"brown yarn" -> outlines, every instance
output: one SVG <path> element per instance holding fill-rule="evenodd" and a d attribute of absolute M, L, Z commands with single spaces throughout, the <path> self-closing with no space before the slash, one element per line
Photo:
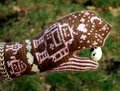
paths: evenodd
<path fill-rule="evenodd" d="M 106 39 L 110 32 L 111 28 L 111 26 L 102 19 L 95 15 L 95 13 L 87 11 L 83 11 L 79 12 L 76 12 L 63 17 L 52 24 L 45 29 L 42 34 L 31 40 L 27 40 L 20 42 L 6 43 L 4 51 L 4 58 L 6 69 L 11 78 L 19 77 L 19 76 L 31 74 L 38 72 L 51 71 L 82 71 L 91 69 L 95 69 L 98 67 L 98 63 L 88 58 L 85 58 L 77 57 L 73 55 L 75 51 L 82 50 L 86 48 L 98 47 L 102 47 L 103 46 Z"/>

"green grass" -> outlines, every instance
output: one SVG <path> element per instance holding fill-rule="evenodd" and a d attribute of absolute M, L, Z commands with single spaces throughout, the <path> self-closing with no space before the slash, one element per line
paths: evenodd
<path fill-rule="evenodd" d="M 71 73 L 63 72 L 65 73 L 55 73 L 43 74 L 43 76 L 38 76 L 41 74 L 39 74 L 32 76 L 25 76 L 14 80 L 9 82 L 6 82 L 1 80 L 0 85 L 0 91 L 120 91 L 120 72 L 118 68 L 118 73 L 112 73 L 108 75 L 105 69 L 105 65 L 104 61 L 107 59 L 113 58 L 119 61 L 120 59 L 120 55 L 119 57 L 120 51 L 120 25 L 119 27 L 120 21 L 120 13 L 118 16 L 114 16 L 114 15 L 109 9 L 109 7 L 112 7 L 116 9 L 116 8 L 120 6 L 120 1 L 118 0 L 96 0 L 92 0 L 90 5 L 91 5 L 96 8 L 95 9 L 96 13 L 111 24 L 113 27 L 112 31 L 103 48 L 103 57 L 100 63 L 100 68 L 96 71 L 85 72 Z M 16 6 L 21 8 L 25 11 L 21 13 L 20 12 L 17 16 L 10 18 L 9 18 L 4 22 L 0 23 L 0 41 L 19 41 L 25 39 L 32 38 L 39 34 L 40 32 L 44 30 L 45 26 L 49 25 L 50 23 L 63 16 L 72 12 L 84 10 L 88 10 L 89 3 L 88 3 L 90 0 L 83 0 L 85 1 L 77 0 L 6 0 L 5 4 L 0 4 L 0 17 L 4 18 L 5 17 L 10 15 L 15 14 L 15 10 L 13 8 Z M 86 50 L 81 53 L 82 56 L 90 55 L 85 53 L 89 50 Z"/>

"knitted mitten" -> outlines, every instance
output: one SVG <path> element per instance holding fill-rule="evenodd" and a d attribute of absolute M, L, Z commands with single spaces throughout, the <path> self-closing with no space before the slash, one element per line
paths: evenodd
<path fill-rule="evenodd" d="M 88 57 L 79 57 L 75 56 L 75 52 L 79 50 L 82 50 L 86 48 L 101 47 L 103 46 L 106 39 L 111 30 L 111 26 L 92 12 L 84 11 L 80 11 L 82 12 L 76 12 L 63 17 L 52 24 L 45 29 L 40 35 L 33 39 L 29 40 L 24 40 L 20 42 L 6 43 L 1 43 L 0 46 L 0 75 L 4 78 L 8 80 L 12 79 L 19 76 L 32 74 L 37 72 L 52 71 L 81 71 L 95 69 L 98 67 L 98 63 L 96 61 L 92 60 Z"/>

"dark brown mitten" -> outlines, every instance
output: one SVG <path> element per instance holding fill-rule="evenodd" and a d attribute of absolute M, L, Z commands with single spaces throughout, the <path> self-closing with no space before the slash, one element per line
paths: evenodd
<path fill-rule="evenodd" d="M 86 70 L 97 69 L 98 65 L 99 64 L 95 61 L 85 57 L 78 57 L 74 55 L 76 51 L 79 51 L 84 49 L 87 48 L 101 47 L 103 46 L 106 39 L 110 32 L 111 28 L 111 26 L 92 12 L 86 11 L 82 11 L 80 12 L 76 12 L 63 17 L 52 24 L 45 29 L 40 35 L 33 39 L 29 40 L 25 40 L 21 42 L 8 43 L 0 45 L 0 63 L 0 72 L 2 77 L 6 79 L 11 79 L 19 76 L 24 75 L 32 74 L 37 72 L 52 71 L 82 71 Z"/>

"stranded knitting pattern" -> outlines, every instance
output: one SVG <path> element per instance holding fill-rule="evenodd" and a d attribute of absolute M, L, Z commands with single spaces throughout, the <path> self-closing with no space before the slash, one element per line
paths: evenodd
<path fill-rule="evenodd" d="M 86 48 L 98 47 L 102 47 L 103 46 L 106 39 L 110 32 L 111 28 L 111 26 L 92 12 L 86 11 L 82 11 L 80 12 L 76 12 L 63 17 L 52 24 L 45 29 L 40 35 L 33 39 L 29 40 L 24 40 L 20 42 L 16 42 L 0 44 L 0 75 L 7 80 L 18 77 L 23 75 L 27 75 L 32 74 L 37 72 L 52 71 L 82 71 L 91 69 L 95 69 L 98 67 L 98 63 L 94 61 L 89 58 L 82 57 L 78 57 L 74 56 L 74 52 L 80 50 L 82 50 Z"/>

